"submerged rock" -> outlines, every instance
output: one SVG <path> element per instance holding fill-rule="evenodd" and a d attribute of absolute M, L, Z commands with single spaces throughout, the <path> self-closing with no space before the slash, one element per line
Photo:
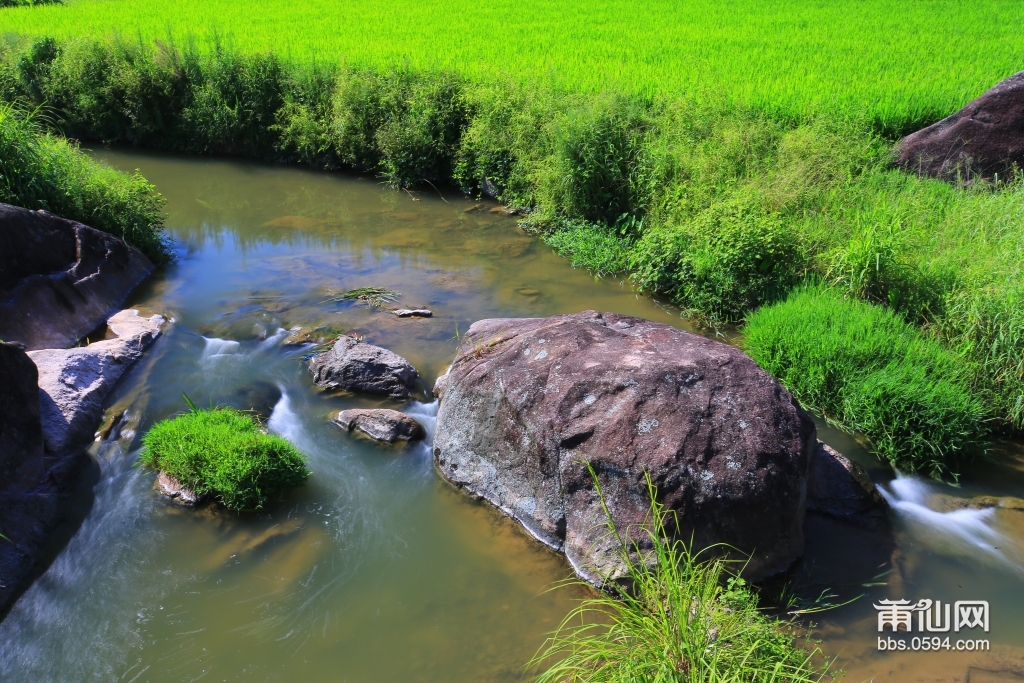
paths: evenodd
<path fill-rule="evenodd" d="M 990 179 L 996 174 L 1010 179 L 1014 168 L 1024 169 L 1024 70 L 1005 79 L 952 115 L 904 138 L 898 145 L 898 165 L 922 175 L 941 178 L 954 179 L 959 175 L 966 180 L 974 173 Z"/>
<path fill-rule="evenodd" d="M 391 443 L 399 441 L 412 441 L 424 438 L 426 433 L 422 425 L 411 417 L 398 411 L 387 409 L 350 409 L 338 412 L 332 416 L 332 420 L 347 431 L 356 430 L 376 440 Z"/>
<path fill-rule="evenodd" d="M 108 319 L 109 328 L 117 338 L 93 343 L 85 347 L 29 351 L 29 355 L 39 371 L 39 393 L 44 441 L 48 452 L 61 455 L 90 441 L 101 418 L 103 401 L 125 370 L 142 356 L 143 351 L 159 336 L 164 318 L 158 315 L 147 318 L 140 317 L 136 310 L 124 310 Z"/>
<path fill-rule="evenodd" d="M 338 389 L 386 395 L 395 398 L 408 398 L 413 391 L 418 373 L 408 361 L 386 349 L 359 341 L 349 336 L 341 336 L 329 351 L 315 356 L 310 362 L 310 369 L 315 383 L 325 389 L 334 390 Z"/>
<path fill-rule="evenodd" d="M 159 493 L 177 503 L 187 506 L 193 506 L 201 502 L 201 498 L 196 492 L 189 488 L 184 486 L 176 479 L 160 471 L 157 477 L 155 485 Z"/>
<path fill-rule="evenodd" d="M 33 211 L 0 203 L 0 339 L 21 341 L 29 350 L 70 346 L 102 324 L 107 317 L 120 306 L 128 295 L 155 267 L 146 256 L 116 237 L 76 222 L 64 219 L 44 211 Z"/>
<path fill-rule="evenodd" d="M 811 461 L 807 490 L 807 510 L 850 521 L 865 526 L 874 527 L 885 523 L 888 504 L 861 467 L 831 447 L 819 441 Z"/>
<path fill-rule="evenodd" d="M 563 551 L 581 576 L 596 583 L 621 577 L 624 569 L 605 525 L 606 517 L 586 463 L 594 467 L 617 528 L 643 543 L 638 529 L 649 512 L 645 474 L 649 473 L 667 510 L 678 513 L 677 535 L 701 548 L 724 543 L 751 555 L 744 573 L 755 579 L 785 570 L 804 551 L 803 527 L 808 468 L 817 444 L 814 423 L 777 381 L 736 348 L 661 324 L 631 317 L 588 312 L 537 319 L 496 319 L 475 322 L 463 338 L 442 392 L 433 451 L 435 464 L 446 480 L 497 506 L 548 545 Z"/>

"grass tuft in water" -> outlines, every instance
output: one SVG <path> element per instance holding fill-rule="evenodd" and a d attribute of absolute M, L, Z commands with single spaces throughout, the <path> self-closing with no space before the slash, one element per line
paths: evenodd
<path fill-rule="evenodd" d="M 673 527 L 673 518 L 656 499 L 656 490 L 648 474 L 647 483 L 651 505 L 647 524 L 633 531 L 642 537 L 642 543 L 623 539 L 613 522 L 606 506 L 609 532 L 619 541 L 620 555 L 628 568 L 630 588 L 611 583 L 606 588 L 611 592 L 580 601 L 530 663 L 531 667 L 547 666 L 537 678 L 537 683 L 622 683 L 657 682 L 718 683 L 817 682 L 825 676 L 828 662 L 814 662 L 819 652 L 802 645 L 791 624 L 769 617 L 759 610 L 756 596 L 743 579 L 731 575 L 722 559 L 700 559 L 685 542 L 671 539 L 666 527 Z M 603 504 L 604 499 L 597 478 L 593 477 Z M 573 579 L 568 585 L 586 585 Z"/>
<path fill-rule="evenodd" d="M 309 475 L 305 457 L 287 440 L 263 432 L 259 423 L 250 415 L 228 408 L 200 410 L 189 400 L 190 412 L 155 424 L 143 438 L 144 448 L 140 456 L 140 464 L 162 471 L 202 497 L 211 497 L 231 510 L 252 510 L 264 508 L 283 489 L 302 484 Z"/>
<path fill-rule="evenodd" d="M 400 299 L 401 293 L 394 289 L 379 287 L 362 287 L 349 290 L 325 300 L 320 303 L 337 303 L 345 301 L 355 301 L 364 305 L 370 308 L 381 308 Z"/>

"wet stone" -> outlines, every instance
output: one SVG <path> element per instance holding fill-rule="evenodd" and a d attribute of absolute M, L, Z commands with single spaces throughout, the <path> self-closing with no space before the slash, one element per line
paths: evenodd
<path fill-rule="evenodd" d="M 432 317 L 433 313 L 430 309 L 422 308 L 417 309 L 399 309 L 392 311 L 395 315 L 401 318 L 412 317 Z"/>
<path fill-rule="evenodd" d="M 423 439 L 426 435 L 425 430 L 419 422 L 407 415 L 398 411 L 387 409 L 349 409 L 333 414 L 332 421 L 347 431 L 357 431 L 375 440 L 393 444 L 400 441 L 413 441 Z"/>

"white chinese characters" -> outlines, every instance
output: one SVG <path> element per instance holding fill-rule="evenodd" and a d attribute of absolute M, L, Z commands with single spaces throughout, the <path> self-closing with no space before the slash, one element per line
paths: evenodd
<path fill-rule="evenodd" d="M 959 633 L 961 629 L 982 628 L 985 632 L 989 632 L 989 603 L 985 601 L 956 601 L 952 606 L 948 603 L 923 599 L 915 603 L 905 599 L 897 600 L 885 599 L 873 605 L 878 612 L 878 631 L 882 632 L 888 627 L 895 633 L 901 629 L 910 632 L 914 627 L 914 613 L 917 613 L 917 630 L 921 632 L 942 633 L 952 630 Z"/>

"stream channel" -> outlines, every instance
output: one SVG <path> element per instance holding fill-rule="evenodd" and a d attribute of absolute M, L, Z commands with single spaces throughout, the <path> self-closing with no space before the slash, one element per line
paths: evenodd
<path fill-rule="evenodd" d="M 634 315 L 687 328 L 677 314 L 615 279 L 596 280 L 571 266 L 489 204 L 450 193 L 393 191 L 370 179 L 237 162 L 102 151 L 94 155 L 119 169 L 140 169 L 165 197 L 176 259 L 134 294 L 128 305 L 174 320 L 144 359 L 128 372 L 109 399 L 109 415 L 126 415 L 92 450 L 100 469 L 91 511 L 60 556 L 0 625 L 0 681 L 124 681 L 482 682 L 522 680 L 526 663 L 583 592 L 579 589 L 548 589 L 571 573 L 567 564 L 495 511 L 452 490 L 434 474 L 427 444 L 389 450 L 347 434 L 327 421 L 330 412 L 349 407 L 389 406 L 412 413 L 432 431 L 437 406 L 427 390 L 454 355 L 458 333 L 480 318 L 547 315 L 593 309 Z M 955 509 L 954 499 L 982 495 L 1024 497 L 1024 448 L 1010 445 L 999 453 L 999 464 L 971 468 L 957 488 L 892 475 L 856 442 L 819 422 L 819 437 L 863 464 L 893 504 L 894 543 L 832 521 L 809 518 L 806 556 L 790 574 L 785 592 L 804 604 L 825 592 L 833 603 L 863 596 L 848 605 L 812 616 L 824 650 L 847 671 L 847 681 L 1024 681 L 1024 511 Z M 142 435 L 154 422 L 184 411 L 183 392 L 198 404 L 253 408 L 308 455 L 312 478 L 266 512 L 240 516 L 212 510 L 182 510 L 155 494 L 153 473 L 134 466 Z M 419 399 L 405 403 L 352 395 L 327 395 L 314 388 L 303 358 L 311 347 L 283 343 L 295 326 L 320 336 L 352 332 L 408 358 L 424 377 Z M 878 653 L 875 600 L 988 600 L 991 612 L 990 652 Z M 405 319 L 350 303 L 322 303 L 333 293 L 365 285 L 399 289 L 401 306 L 426 305 L 436 313 L 431 319 Z"/>

